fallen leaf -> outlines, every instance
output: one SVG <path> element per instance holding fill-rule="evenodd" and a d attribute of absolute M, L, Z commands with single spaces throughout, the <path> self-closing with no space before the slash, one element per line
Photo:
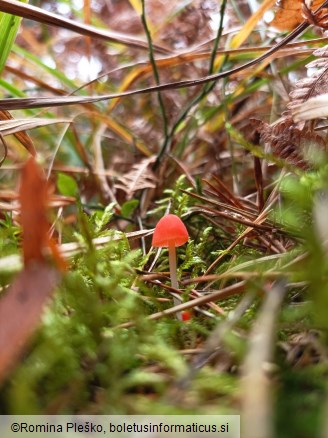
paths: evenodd
<path fill-rule="evenodd" d="M 37 261 L 40 262 L 44 261 L 44 249 L 47 245 L 49 239 L 48 234 L 50 226 L 47 217 L 48 195 L 49 197 L 47 181 L 41 168 L 36 162 L 33 156 L 26 163 L 22 169 L 19 196 L 21 207 L 21 224 L 23 232 L 23 255 L 25 267 L 31 262 Z"/>
<path fill-rule="evenodd" d="M 62 270 L 66 270 L 66 264 L 58 249 L 57 245 L 49 236 L 50 224 L 47 217 L 47 209 L 49 205 L 50 198 L 49 187 L 42 168 L 38 165 L 34 157 L 31 157 L 22 168 L 20 189 L 19 192 L 19 197 L 21 208 L 21 224 L 23 232 L 23 244 L 22 242 L 24 265 L 26 266 L 32 262 L 41 262 L 45 261 L 45 249 L 50 249 L 56 265 Z"/>
<path fill-rule="evenodd" d="M 271 26 L 273 26 L 279 30 L 286 31 L 290 31 L 294 29 L 305 20 L 302 14 L 302 10 L 303 0 L 279 0 L 277 3 L 277 8 L 274 19 L 270 23 Z M 311 6 L 311 10 L 314 11 L 323 3 L 323 0 L 313 0 Z"/>
<path fill-rule="evenodd" d="M 313 73 L 297 81 L 293 89 L 290 94 L 291 101 L 287 105 L 293 116 L 295 122 L 299 123 L 299 127 L 303 125 L 299 122 L 325 116 L 319 107 L 316 107 L 317 103 L 313 98 L 323 96 L 327 97 L 328 89 L 328 50 L 326 46 L 314 51 L 313 55 L 319 57 L 305 66 L 309 69 L 312 69 Z M 326 99 L 323 99 L 323 105 Z"/>
<path fill-rule="evenodd" d="M 259 134 L 262 142 L 269 144 L 272 149 L 273 155 L 284 160 L 288 163 L 301 169 L 308 169 L 309 165 L 306 159 L 308 155 L 310 146 L 314 147 L 318 150 L 324 150 L 325 146 L 325 140 L 317 133 L 308 129 L 300 129 L 295 125 L 291 116 L 286 116 L 278 120 L 272 124 L 268 124 L 259 120 L 251 119 L 251 123 Z"/>
<path fill-rule="evenodd" d="M 120 189 L 124 191 L 127 195 L 129 200 L 133 196 L 136 191 L 142 190 L 148 188 L 156 188 L 156 177 L 152 171 L 150 166 L 155 160 L 154 156 L 151 157 L 142 159 L 141 161 L 133 165 L 130 171 L 124 175 L 118 178 L 118 181 L 115 185 L 116 189 Z"/>
<path fill-rule="evenodd" d="M 40 319 L 41 314 L 46 301 L 54 289 L 60 278 L 58 271 L 54 268 L 43 263 L 31 263 L 16 277 L 13 283 L 5 293 L 5 295 L 0 301 L 0 384 L 12 369 L 26 345 L 37 325 Z"/>

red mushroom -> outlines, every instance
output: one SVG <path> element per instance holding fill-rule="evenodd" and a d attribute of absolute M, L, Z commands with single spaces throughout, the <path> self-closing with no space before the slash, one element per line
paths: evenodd
<path fill-rule="evenodd" d="M 167 247 L 169 254 L 169 260 L 171 283 L 172 287 L 178 289 L 176 257 L 176 247 L 181 246 L 187 242 L 189 237 L 187 229 L 179 217 L 172 214 L 168 214 L 160 219 L 155 229 L 152 240 L 152 247 Z M 178 306 L 179 301 L 174 297 L 174 304 Z M 178 314 L 178 319 L 182 319 L 180 314 Z"/>

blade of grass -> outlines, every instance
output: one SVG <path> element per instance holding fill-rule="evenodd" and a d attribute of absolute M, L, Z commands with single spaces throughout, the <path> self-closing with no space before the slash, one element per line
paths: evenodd
<path fill-rule="evenodd" d="M 36 65 L 44 70 L 63 84 L 67 86 L 71 89 L 76 89 L 78 86 L 63 73 L 56 68 L 50 67 L 43 62 L 38 56 L 33 54 L 29 51 L 15 44 L 13 48 L 14 53 L 15 53 L 24 59 L 24 61 L 27 60 Z"/>
<path fill-rule="evenodd" d="M 19 17 L 2 12 L 0 12 L 0 30 L 1 28 L 0 35 L 0 75 L 2 72 L 9 54 L 13 45 L 20 25 L 21 19 Z M 29 0 L 20 0 L 26 2 Z"/>
<path fill-rule="evenodd" d="M 111 32 L 104 29 L 99 29 L 93 26 L 76 22 L 76 21 L 62 17 L 56 14 L 48 12 L 38 7 L 30 5 L 22 5 L 19 1 L 11 0 L 0 0 L 0 11 L 43 23 L 49 25 L 64 28 L 87 36 L 125 45 L 131 47 L 148 50 L 148 46 L 147 43 L 127 34 L 123 34 L 116 32 Z M 155 44 L 153 49 L 160 53 L 170 53 L 169 50 Z"/>
<path fill-rule="evenodd" d="M 15 136 L 22 145 L 29 151 L 31 155 L 35 156 L 37 154 L 36 153 L 33 142 L 29 136 L 25 131 L 19 131 L 14 134 Z M 0 111 L 0 119 L 1 121 L 6 120 L 13 120 L 13 118 L 9 112 L 7 111 Z M 4 135 L 3 132 L 2 135 Z"/>
<path fill-rule="evenodd" d="M 0 133 L 5 136 L 8 135 L 35 128 L 52 124 L 59 123 L 70 123 L 70 119 L 54 119 L 32 118 L 30 119 L 18 119 L 4 120 L 0 120 Z"/>
<path fill-rule="evenodd" d="M 260 6 L 256 12 L 252 15 L 244 25 L 240 31 L 232 38 L 230 46 L 232 48 L 238 48 L 248 37 L 253 30 L 260 19 L 268 9 L 272 7 L 276 2 L 276 0 L 265 0 Z"/>

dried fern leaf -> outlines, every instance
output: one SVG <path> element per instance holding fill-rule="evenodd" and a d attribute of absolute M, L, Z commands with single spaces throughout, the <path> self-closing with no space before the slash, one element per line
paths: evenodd
<path fill-rule="evenodd" d="M 303 103 L 300 104 L 294 107 L 292 111 L 294 121 L 298 123 L 299 122 L 321 118 L 328 117 L 328 93 L 327 93 L 312 98 Z"/>
<path fill-rule="evenodd" d="M 300 80 L 296 83 L 295 88 L 290 94 L 291 102 L 287 105 L 292 114 L 295 122 L 298 122 L 321 117 L 321 115 L 316 116 L 316 113 L 307 118 L 307 114 L 299 115 L 299 109 L 301 105 L 315 97 L 328 93 L 328 46 L 316 50 L 312 53 L 319 58 L 309 63 L 306 67 L 309 69 L 317 69 L 317 71 L 313 72 L 311 76 Z"/>
<path fill-rule="evenodd" d="M 140 162 L 133 165 L 131 169 L 128 173 L 123 176 L 119 177 L 114 188 L 122 190 L 127 194 L 128 199 L 132 197 L 134 193 L 140 190 L 150 188 L 155 188 L 157 179 L 152 171 L 150 166 L 154 163 L 156 157 L 152 156 L 152 157 L 142 159 Z"/>
<path fill-rule="evenodd" d="M 310 168 L 305 158 L 305 156 L 309 155 L 309 149 L 315 147 L 322 149 L 325 145 L 323 138 L 315 132 L 310 130 L 300 129 L 296 126 L 292 118 L 285 116 L 273 124 L 269 124 L 258 120 L 251 120 L 252 125 L 256 127 L 256 131 L 259 133 L 261 141 L 270 145 L 273 155 L 285 160 L 289 163 L 304 170 Z"/>
<path fill-rule="evenodd" d="M 309 77 L 303 78 L 296 83 L 294 89 L 290 94 L 291 101 L 287 106 L 288 110 L 283 115 L 283 117 L 271 125 L 257 120 L 252 123 L 259 135 L 261 140 L 271 146 L 273 154 L 300 168 L 305 169 L 309 167 L 308 161 L 317 151 L 325 149 L 325 142 L 323 138 L 314 131 L 314 126 L 309 127 L 305 126 L 305 121 L 316 118 L 323 117 L 328 115 L 328 45 L 313 52 L 318 58 L 307 65 L 307 69 L 318 69 Z"/>

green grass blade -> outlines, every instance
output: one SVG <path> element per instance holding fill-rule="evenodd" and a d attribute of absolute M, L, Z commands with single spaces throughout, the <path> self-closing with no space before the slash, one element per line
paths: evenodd
<path fill-rule="evenodd" d="M 0 30 L 1 28 L 0 37 L 0 74 L 1 74 L 14 42 L 21 22 L 21 17 L 14 16 L 6 13 L 0 12 Z M 23 2 L 27 4 L 28 0 L 21 0 Z"/>

